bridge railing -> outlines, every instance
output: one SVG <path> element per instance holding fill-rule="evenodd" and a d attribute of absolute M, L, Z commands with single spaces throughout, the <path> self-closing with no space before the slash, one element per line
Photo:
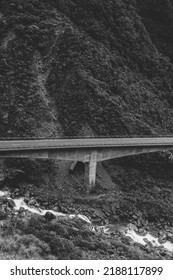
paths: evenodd
<path fill-rule="evenodd" d="M 168 137 L 173 137 L 173 135 L 169 134 L 161 135 L 131 135 L 127 134 L 129 135 L 105 135 L 87 136 L 58 136 L 60 137 L 54 136 L 41 137 L 33 136 L 29 136 L 19 137 L 21 136 L 13 137 L 1 137 L 0 135 L 0 141 L 21 140 L 41 140 L 50 139 L 48 140 L 55 139 L 83 139 L 108 138 L 108 139 L 111 138 L 161 138 L 165 137 L 170 138 Z"/>

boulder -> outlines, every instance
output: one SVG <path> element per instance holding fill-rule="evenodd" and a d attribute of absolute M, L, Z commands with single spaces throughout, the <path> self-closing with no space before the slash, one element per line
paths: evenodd
<path fill-rule="evenodd" d="M 58 211 L 59 210 L 57 206 L 53 207 L 54 212 L 55 211 Z"/>
<path fill-rule="evenodd" d="M 147 234 L 147 233 L 145 229 L 143 228 L 139 228 L 137 233 L 139 234 L 137 235 L 144 236 Z"/>
<path fill-rule="evenodd" d="M 29 199 L 30 198 L 26 197 L 25 196 L 24 201 L 27 205 L 29 201 Z"/>
<path fill-rule="evenodd" d="M 172 239 L 173 237 L 173 233 L 168 232 L 167 235 L 167 237 Z"/>
<path fill-rule="evenodd" d="M 37 204 L 37 201 L 33 198 L 30 200 L 29 200 L 28 204 L 31 206 L 33 206 Z"/>
<path fill-rule="evenodd" d="M 127 245 L 129 245 L 134 244 L 134 240 L 129 236 L 125 236 L 121 238 L 122 242 Z"/>
<path fill-rule="evenodd" d="M 8 205 L 10 208 L 14 208 L 15 207 L 15 203 L 12 199 L 8 199 Z"/>
<path fill-rule="evenodd" d="M 25 212 L 25 208 L 24 207 L 20 207 L 18 212 L 20 213 L 24 213 Z"/>
<path fill-rule="evenodd" d="M 167 238 L 164 234 L 162 237 L 161 235 L 158 239 L 158 242 L 161 244 L 165 243 L 167 240 Z"/>
<path fill-rule="evenodd" d="M 44 217 L 48 220 L 50 221 L 56 218 L 56 216 L 51 212 L 47 211 Z"/>
<path fill-rule="evenodd" d="M 138 232 L 138 230 L 137 226 L 131 223 L 129 223 L 128 226 L 129 228 L 134 230 L 134 231 Z"/>

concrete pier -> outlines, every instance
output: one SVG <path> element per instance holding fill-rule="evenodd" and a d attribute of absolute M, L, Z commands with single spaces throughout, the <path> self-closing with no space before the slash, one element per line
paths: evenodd
<path fill-rule="evenodd" d="M 73 162 L 70 167 L 70 171 L 73 172 L 76 166 L 78 161 L 77 160 Z"/>
<path fill-rule="evenodd" d="M 0 141 L 0 158 L 32 158 L 73 161 L 73 163 L 70 168 L 71 171 L 73 171 L 77 162 L 80 161 L 85 163 L 85 170 L 84 181 L 87 186 L 87 189 L 89 193 L 94 186 L 96 181 L 96 170 L 97 162 L 108 160 L 113 158 L 117 158 L 145 153 L 162 152 L 170 150 L 173 150 L 173 137 L 149 137 L 135 138 L 98 138 L 88 139 L 90 138 L 82 139 L 47 139 L 41 140 L 37 139 L 33 140 L 10 140 Z"/>
<path fill-rule="evenodd" d="M 90 155 L 89 162 L 85 162 L 85 171 L 84 180 L 85 184 L 87 187 L 87 192 L 90 193 L 92 189 L 95 185 L 96 177 L 97 158 L 97 151 L 92 151 Z"/>

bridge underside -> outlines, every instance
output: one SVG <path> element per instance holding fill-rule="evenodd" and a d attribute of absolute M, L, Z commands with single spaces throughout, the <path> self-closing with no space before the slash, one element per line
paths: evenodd
<path fill-rule="evenodd" d="M 173 150 L 173 146 L 162 146 L 142 147 L 138 146 L 134 147 L 128 146 L 130 147 L 119 147 L 93 148 L 64 149 L 34 150 L 27 150 L 5 151 L 0 151 L 0 158 L 22 158 L 45 159 L 62 160 L 73 161 L 75 162 L 80 161 L 85 163 L 85 180 L 84 178 L 85 183 L 88 187 L 88 192 L 94 187 L 96 178 L 96 167 L 98 161 L 103 161 L 111 159 L 140 154 L 147 153 L 151 153 L 161 151 Z"/>
<path fill-rule="evenodd" d="M 95 148 L 90 148 L 66 149 L 62 149 L 36 150 L 38 149 L 32 150 L 27 150 L 5 151 L 0 151 L 0 157 L 3 158 L 25 158 L 46 159 L 61 160 L 76 161 L 89 162 L 90 160 L 91 154 L 96 153 L 95 158 L 97 162 L 99 161 L 103 161 L 108 160 L 113 158 L 117 158 L 126 156 L 130 156 L 139 154 L 156 152 L 161 151 L 173 150 L 173 146 L 163 146 L 141 147 L 132 147 L 128 146 L 130 147 L 117 147 Z"/>

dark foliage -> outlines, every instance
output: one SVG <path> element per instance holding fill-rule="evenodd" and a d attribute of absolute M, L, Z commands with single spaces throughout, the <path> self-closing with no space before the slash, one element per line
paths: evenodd
<path fill-rule="evenodd" d="M 93 1 L 65 0 L 38 1 L 2 0 L 0 4 L 0 30 L 1 34 L 0 43 L 1 52 L 0 57 L 0 89 L 1 93 L 0 120 L 1 136 L 33 136 L 37 134 L 37 128 L 52 121 L 51 108 L 46 100 L 54 102 L 58 115 L 58 121 L 62 126 L 63 134 L 68 136 L 80 134 L 81 130 L 87 128 L 95 134 L 104 135 L 132 135 L 171 134 L 173 130 L 173 112 L 172 108 L 173 100 L 172 96 L 173 86 L 172 45 L 172 1 L 153 1 L 149 0 L 139 1 L 97 0 Z M 44 131 L 40 136 L 44 136 Z"/>

